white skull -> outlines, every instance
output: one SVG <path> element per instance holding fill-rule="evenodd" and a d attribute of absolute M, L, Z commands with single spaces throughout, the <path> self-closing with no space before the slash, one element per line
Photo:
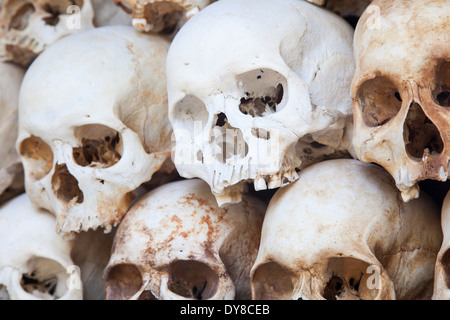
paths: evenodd
<path fill-rule="evenodd" d="M 115 3 L 124 9 L 127 13 L 132 14 L 132 23 L 135 28 L 141 32 L 171 33 L 175 32 L 190 18 L 199 11 L 216 0 L 114 0 Z"/>
<path fill-rule="evenodd" d="M 143 183 L 150 180 L 154 172 L 160 169 L 162 165 L 169 171 L 173 169 L 166 161 L 170 156 L 172 130 L 167 118 L 167 96 L 165 84 L 165 60 L 169 42 L 160 36 L 140 34 L 130 26 L 108 26 L 80 32 L 60 40 L 41 54 L 27 71 L 21 89 L 19 100 L 19 135 L 16 147 L 22 159 L 25 173 L 25 187 L 34 205 L 47 209 L 57 215 L 57 232 L 63 234 L 84 231 L 101 227 L 107 232 L 120 221 L 128 209 L 133 197 L 133 191 Z"/>
<path fill-rule="evenodd" d="M 70 254 L 73 245 L 72 241 L 62 239 L 54 232 L 56 221 L 52 214 L 43 210 L 36 209 L 31 203 L 26 194 L 22 194 L 6 203 L 0 207 L 0 299 L 24 300 L 45 299 L 82 299 L 82 284 L 79 271 L 71 260 Z"/>
<path fill-rule="evenodd" d="M 441 223 L 443 234 L 443 240 L 442 245 L 437 257 L 435 272 L 435 278 L 433 299 L 438 300 L 450 300 L 450 191 L 445 198 L 442 206 L 441 217 Z"/>
<path fill-rule="evenodd" d="M 59 39 L 79 30 L 93 28 L 93 22 L 94 13 L 90 0 L 0 0 L 0 60 L 7 61 L 13 61 L 27 67 L 46 47 Z"/>
<path fill-rule="evenodd" d="M 431 299 L 433 287 L 434 266 L 442 238 L 439 220 L 439 208 L 424 193 L 420 198 L 405 204 L 391 177 L 380 167 L 351 159 L 326 160 L 301 171 L 299 181 L 278 191 L 272 199 L 267 210 L 261 234 L 261 242 L 257 259 L 251 271 L 252 295 L 254 299 L 406 299 Z"/>
<path fill-rule="evenodd" d="M 23 169 L 18 155 L 15 148 L 15 143 L 17 138 L 18 108 L 18 99 L 20 86 L 24 75 L 24 70 L 16 65 L 10 63 L 0 62 L 0 113 L 1 117 L 0 124 L 0 144 L 1 148 L 0 153 L 0 204 L 11 198 L 19 193 L 23 192 L 24 185 L 23 180 Z"/>
<path fill-rule="evenodd" d="M 167 75 L 169 102 L 169 119 L 173 127 L 176 140 L 175 153 L 172 157 L 180 175 L 187 178 L 199 177 L 209 184 L 220 206 L 239 201 L 245 182 L 253 180 L 256 191 L 277 188 L 297 179 L 296 169 L 304 167 L 329 155 L 347 150 L 348 144 L 344 131 L 347 119 L 352 117 L 352 106 L 349 94 L 351 80 L 354 72 L 352 49 L 352 29 L 342 18 L 306 2 L 290 0 L 275 1 L 269 0 L 221 0 L 208 6 L 187 22 L 174 38 L 169 51 L 167 61 Z"/>
<path fill-rule="evenodd" d="M 107 299 L 226 299 L 250 299 L 250 269 L 256 258 L 265 207 L 258 199 L 244 195 L 243 202 L 224 208 L 218 207 L 208 185 L 203 180 L 193 179 L 179 181 L 166 184 L 152 191 L 139 200 L 130 210 L 119 226 L 116 233 L 110 262 L 105 270 L 106 294 Z"/>
<path fill-rule="evenodd" d="M 419 195 L 418 182 L 426 179 L 443 181 L 447 179 L 450 152 L 447 147 L 450 142 L 448 124 L 450 120 L 447 109 L 450 105 L 450 48 L 446 45 L 450 40 L 450 25 L 444 17 L 450 16 L 450 3 L 444 1 L 398 0 L 394 1 L 374 0 L 370 7 L 379 7 L 379 16 L 367 11 L 362 15 L 355 32 L 354 44 L 355 48 L 356 71 L 352 86 L 352 96 L 354 103 L 354 130 L 353 144 L 357 156 L 361 161 L 376 163 L 384 167 L 394 178 L 398 187 L 402 192 L 403 199 L 407 201 Z"/>

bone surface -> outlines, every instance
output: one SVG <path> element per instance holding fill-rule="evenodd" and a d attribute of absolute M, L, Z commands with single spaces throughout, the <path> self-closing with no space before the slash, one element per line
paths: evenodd
<path fill-rule="evenodd" d="M 82 300 L 83 285 L 80 278 L 79 270 L 75 266 L 70 256 L 73 245 L 72 241 L 64 240 L 55 233 L 56 219 L 51 213 L 37 209 L 33 205 L 25 193 L 0 206 L 0 297 L 13 300 L 60 299 Z"/>
<path fill-rule="evenodd" d="M 127 12 L 132 15 L 132 24 L 139 32 L 147 32 L 173 34 L 177 32 L 187 20 L 211 3 L 216 0 L 113 0 L 117 5 L 121 7 Z"/>
<path fill-rule="evenodd" d="M 186 178 L 198 177 L 208 183 L 220 206 L 238 202 L 245 187 L 244 182 L 254 183 L 256 190 L 278 188 L 296 180 L 296 170 L 331 156 L 345 157 L 349 146 L 347 124 L 352 115 L 352 105 L 349 94 L 350 85 L 354 70 L 352 47 L 353 29 L 342 18 L 307 2 L 286 0 L 279 1 L 263 0 L 222 0 L 210 4 L 187 22 L 176 35 L 169 50 L 167 62 L 167 78 L 169 101 L 169 118 L 173 127 L 176 141 L 174 162 L 180 175 Z"/>
<path fill-rule="evenodd" d="M 434 292 L 433 297 L 434 300 L 450 300 L 450 191 L 445 198 L 442 207 L 441 219 L 442 219 L 441 223 L 443 234 L 443 242 L 437 258 L 435 272 Z"/>
<path fill-rule="evenodd" d="M 198 299 L 250 299 L 250 269 L 256 258 L 265 206 L 261 201 L 248 195 L 244 195 L 242 202 L 223 208 L 218 207 L 208 185 L 200 179 L 193 179 L 169 183 L 153 190 L 138 201 L 129 211 L 117 229 L 110 261 L 105 271 L 106 299 L 162 299 L 167 300 Z"/>
<path fill-rule="evenodd" d="M 444 44 L 450 42 L 450 26 L 445 18 L 450 14 L 450 4 L 446 1 L 432 1 L 408 0 L 392 1 L 374 0 L 370 6 L 379 8 L 379 15 L 366 11 L 362 16 L 356 29 L 354 39 L 356 70 L 352 86 L 352 96 L 354 103 L 354 135 L 353 144 L 357 157 L 362 161 L 376 163 L 384 167 L 394 178 L 404 200 L 408 201 L 419 195 L 419 181 L 426 180 L 446 181 L 448 176 L 449 152 L 448 124 L 450 119 L 447 109 L 449 105 L 450 87 L 449 81 L 450 59 L 450 49 Z"/>
<path fill-rule="evenodd" d="M 94 13 L 90 0 L 0 0 L 0 60 L 5 61 L 11 61 L 26 67 L 44 50 L 51 44 L 68 35 L 78 31 L 93 28 L 93 21 Z"/>
<path fill-rule="evenodd" d="M 392 178 L 380 167 L 351 159 L 327 160 L 313 165 L 300 172 L 298 181 L 278 191 L 272 199 L 266 212 L 261 235 L 261 243 L 256 261 L 251 271 L 252 295 L 253 299 L 327 299 L 331 300 L 348 299 L 408 299 L 430 299 L 433 292 L 434 266 L 442 240 L 439 209 L 424 193 L 419 198 L 407 203 L 403 202 Z"/>
<path fill-rule="evenodd" d="M 134 196 L 133 191 L 142 184 L 151 180 L 153 173 L 162 168 L 169 171 L 174 167 L 164 165 L 170 156 L 172 130 L 167 118 L 167 96 L 165 84 L 165 59 L 169 44 L 167 40 L 159 36 L 139 33 L 130 26 L 107 26 L 88 30 L 65 37 L 44 51 L 27 71 L 21 89 L 19 100 L 19 136 L 16 146 L 24 166 L 26 191 L 35 206 L 44 208 L 57 215 L 57 232 L 64 235 L 100 228 L 107 232 L 117 225 L 127 211 Z"/>
<path fill-rule="evenodd" d="M 23 170 L 18 153 L 15 148 L 15 143 L 17 138 L 18 124 L 18 99 L 20 86 L 25 72 L 22 68 L 10 63 L 0 62 L 0 155 L 0 205 L 18 194 L 24 192 Z"/>

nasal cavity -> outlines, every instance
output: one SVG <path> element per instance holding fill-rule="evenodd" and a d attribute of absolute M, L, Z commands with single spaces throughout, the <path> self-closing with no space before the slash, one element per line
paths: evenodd
<path fill-rule="evenodd" d="M 425 114 L 419 104 L 413 103 L 410 107 L 405 121 L 403 135 L 407 154 L 414 158 L 420 159 L 427 155 L 432 155 L 441 154 L 444 148 L 444 144 L 438 129 L 432 121 Z"/>
<path fill-rule="evenodd" d="M 67 168 L 66 164 L 57 164 L 55 168 L 55 172 L 52 178 L 52 187 L 58 199 L 59 199 L 65 203 L 68 203 L 74 201 L 77 203 L 82 203 L 84 199 L 83 193 L 79 187 L 78 182 L 75 177 L 71 175 Z"/>

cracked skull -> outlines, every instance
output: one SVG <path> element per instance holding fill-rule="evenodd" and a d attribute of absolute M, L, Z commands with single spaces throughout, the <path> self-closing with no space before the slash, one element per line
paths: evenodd
<path fill-rule="evenodd" d="M 132 14 L 132 25 L 138 30 L 142 32 L 171 33 L 180 28 L 188 19 L 215 0 L 114 0 L 115 3 L 124 9 L 127 13 Z"/>
<path fill-rule="evenodd" d="M 245 195 L 242 202 L 225 208 L 218 207 L 208 185 L 200 179 L 178 181 L 163 185 L 144 196 L 132 207 L 117 229 L 110 261 L 105 271 L 106 299 L 137 299 L 142 300 L 155 299 L 174 300 L 187 299 L 250 299 L 250 269 L 256 258 L 265 206 L 256 198 Z"/>
<path fill-rule="evenodd" d="M 400 194 L 389 174 L 378 166 L 351 159 L 325 160 L 301 171 L 299 181 L 277 191 L 267 209 L 261 234 L 261 243 L 256 261 L 251 271 L 252 299 L 348 299 L 383 299 L 430 299 L 433 291 L 434 265 L 442 240 L 439 209 L 431 199 L 424 194 L 419 198 L 406 203 L 401 200 Z"/>
<path fill-rule="evenodd" d="M 376 0 L 371 4 L 380 8 L 379 27 L 374 27 L 371 14 L 365 11 L 356 29 L 354 43 L 355 49 L 356 71 L 352 86 L 352 96 L 354 103 L 354 130 L 353 144 L 357 157 L 362 161 L 376 163 L 384 167 L 394 178 L 398 187 L 402 192 L 403 199 L 407 201 L 419 195 L 418 183 L 424 179 L 443 181 L 447 180 L 450 151 L 448 145 L 450 141 L 448 125 L 450 118 L 448 107 L 450 106 L 450 51 L 447 44 L 450 40 L 450 27 L 446 18 L 450 13 L 450 5 L 444 1 L 430 1 L 410 0 L 390 1 Z"/>
<path fill-rule="evenodd" d="M 167 62 L 167 72 L 169 103 L 169 119 L 174 129 L 176 146 L 172 157 L 180 175 L 187 178 L 199 177 L 209 184 L 220 206 L 240 201 L 245 181 L 253 181 L 256 191 L 277 188 L 297 179 L 297 170 L 326 157 L 347 152 L 346 123 L 352 116 L 352 106 L 349 91 L 354 69 L 352 50 L 352 29 L 342 18 L 306 2 L 286 0 L 281 1 L 225 0 L 213 3 L 191 18 L 176 35 L 169 50 Z"/>
<path fill-rule="evenodd" d="M 101 227 L 107 232 L 119 222 L 128 209 L 133 197 L 133 192 L 142 184 L 149 181 L 157 170 L 171 170 L 174 166 L 166 165 L 169 160 L 172 130 L 167 118 L 167 99 L 164 68 L 169 42 L 157 35 L 147 35 L 139 33 L 130 26 L 108 26 L 80 32 L 60 40 L 40 55 L 26 73 L 19 97 L 19 136 L 16 146 L 24 165 L 26 190 L 35 206 L 47 209 L 57 215 L 57 232 L 63 234 L 84 231 Z"/>
<path fill-rule="evenodd" d="M 90 0 L 0 0 L 0 59 L 4 61 L 13 61 L 24 66 L 28 66 L 47 46 L 62 38 L 76 31 L 84 29 L 93 28 L 93 23 L 94 13 Z"/>
<path fill-rule="evenodd" d="M 81 300 L 83 287 L 79 273 L 75 267 L 70 255 L 74 241 L 64 240 L 55 233 L 55 218 L 51 213 L 37 209 L 32 205 L 26 194 L 22 194 L 6 203 L 0 207 L 0 299 L 24 300 L 47 299 L 45 300 L 62 299 Z"/>

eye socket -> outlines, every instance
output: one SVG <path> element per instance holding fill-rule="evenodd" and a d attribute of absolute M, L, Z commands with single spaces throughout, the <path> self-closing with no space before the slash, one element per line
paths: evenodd
<path fill-rule="evenodd" d="M 78 165 L 83 166 L 106 168 L 113 166 L 121 160 L 122 146 L 122 140 L 120 135 L 118 132 L 103 125 L 96 124 L 94 125 L 88 125 L 77 127 L 74 131 L 74 135 L 79 139 L 81 146 L 73 148 L 73 154 L 74 160 Z"/>
<path fill-rule="evenodd" d="M 84 0 L 68 0 L 62 1 L 48 0 L 42 5 L 42 9 L 49 14 L 42 19 L 46 24 L 52 26 L 56 26 L 60 21 L 59 15 L 64 14 L 68 14 L 67 10 L 69 7 L 74 5 L 80 8 L 84 5 Z"/>
<path fill-rule="evenodd" d="M 378 295 L 379 289 L 371 287 L 371 277 L 373 273 L 369 273 L 369 264 L 363 261 L 354 258 L 341 257 L 329 259 L 328 272 L 331 276 L 326 285 L 324 290 L 323 297 L 328 300 L 353 300 L 357 299 L 366 300 L 373 300 Z"/>
<path fill-rule="evenodd" d="M 385 124 L 397 115 L 401 108 L 402 104 L 402 99 L 398 89 L 388 78 L 380 76 L 363 83 L 359 89 L 358 96 L 357 96 L 362 113 L 363 120 L 366 125 L 370 127 L 377 127 Z"/>
<path fill-rule="evenodd" d="M 36 180 L 39 180 L 43 178 L 51 171 L 53 164 L 53 153 L 49 145 L 40 138 L 35 136 L 31 136 L 20 143 L 19 152 L 23 160 L 23 163 L 29 177 L 31 177 Z"/>
<path fill-rule="evenodd" d="M 135 265 L 127 264 L 120 264 L 109 269 L 105 278 L 105 284 L 106 300 L 128 300 L 140 290 L 143 284 L 141 273 Z M 140 298 L 142 300 L 149 300 L 147 296 L 143 293 Z"/>
<path fill-rule="evenodd" d="M 257 69 L 237 76 L 237 82 L 242 94 L 239 108 L 242 113 L 254 117 L 262 117 L 272 114 L 281 110 L 284 106 L 283 100 L 287 86 L 287 80 L 279 73 L 270 69 Z"/>
<path fill-rule="evenodd" d="M 30 3 L 26 3 L 20 7 L 13 15 L 9 25 L 8 30 L 15 29 L 15 30 L 19 30 L 21 31 L 26 29 L 27 28 L 30 17 L 35 11 L 35 10 L 34 6 Z"/>
<path fill-rule="evenodd" d="M 168 286 L 169 290 L 178 295 L 187 298 L 201 300 L 209 299 L 214 296 L 218 288 L 219 282 L 219 277 L 210 267 L 203 263 L 196 261 L 181 260 L 172 263 L 169 268 L 169 274 L 170 274 Z"/>
<path fill-rule="evenodd" d="M 193 95 L 187 95 L 175 104 L 173 112 L 173 117 L 175 120 L 177 125 L 183 129 L 187 130 L 191 133 L 191 137 L 193 137 L 194 131 L 197 130 L 202 131 L 205 127 L 208 121 L 209 114 L 203 101 Z"/>
<path fill-rule="evenodd" d="M 261 300 L 288 300 L 292 298 L 294 287 L 294 280 L 295 276 L 289 271 L 277 263 L 275 262 L 268 262 L 257 267 L 257 268 L 253 274 L 252 281 L 252 299 Z"/>
<path fill-rule="evenodd" d="M 41 257 L 34 257 L 27 262 L 27 269 L 31 271 L 27 273 L 23 273 L 20 284 L 24 291 L 43 299 L 59 299 L 67 292 L 66 281 L 63 280 L 68 278 L 68 274 L 65 268 L 55 261 Z"/>
<path fill-rule="evenodd" d="M 435 82 L 435 87 L 433 91 L 433 98 L 435 103 L 443 107 L 450 107 L 450 61 L 441 61 L 438 65 L 436 69 Z"/>

